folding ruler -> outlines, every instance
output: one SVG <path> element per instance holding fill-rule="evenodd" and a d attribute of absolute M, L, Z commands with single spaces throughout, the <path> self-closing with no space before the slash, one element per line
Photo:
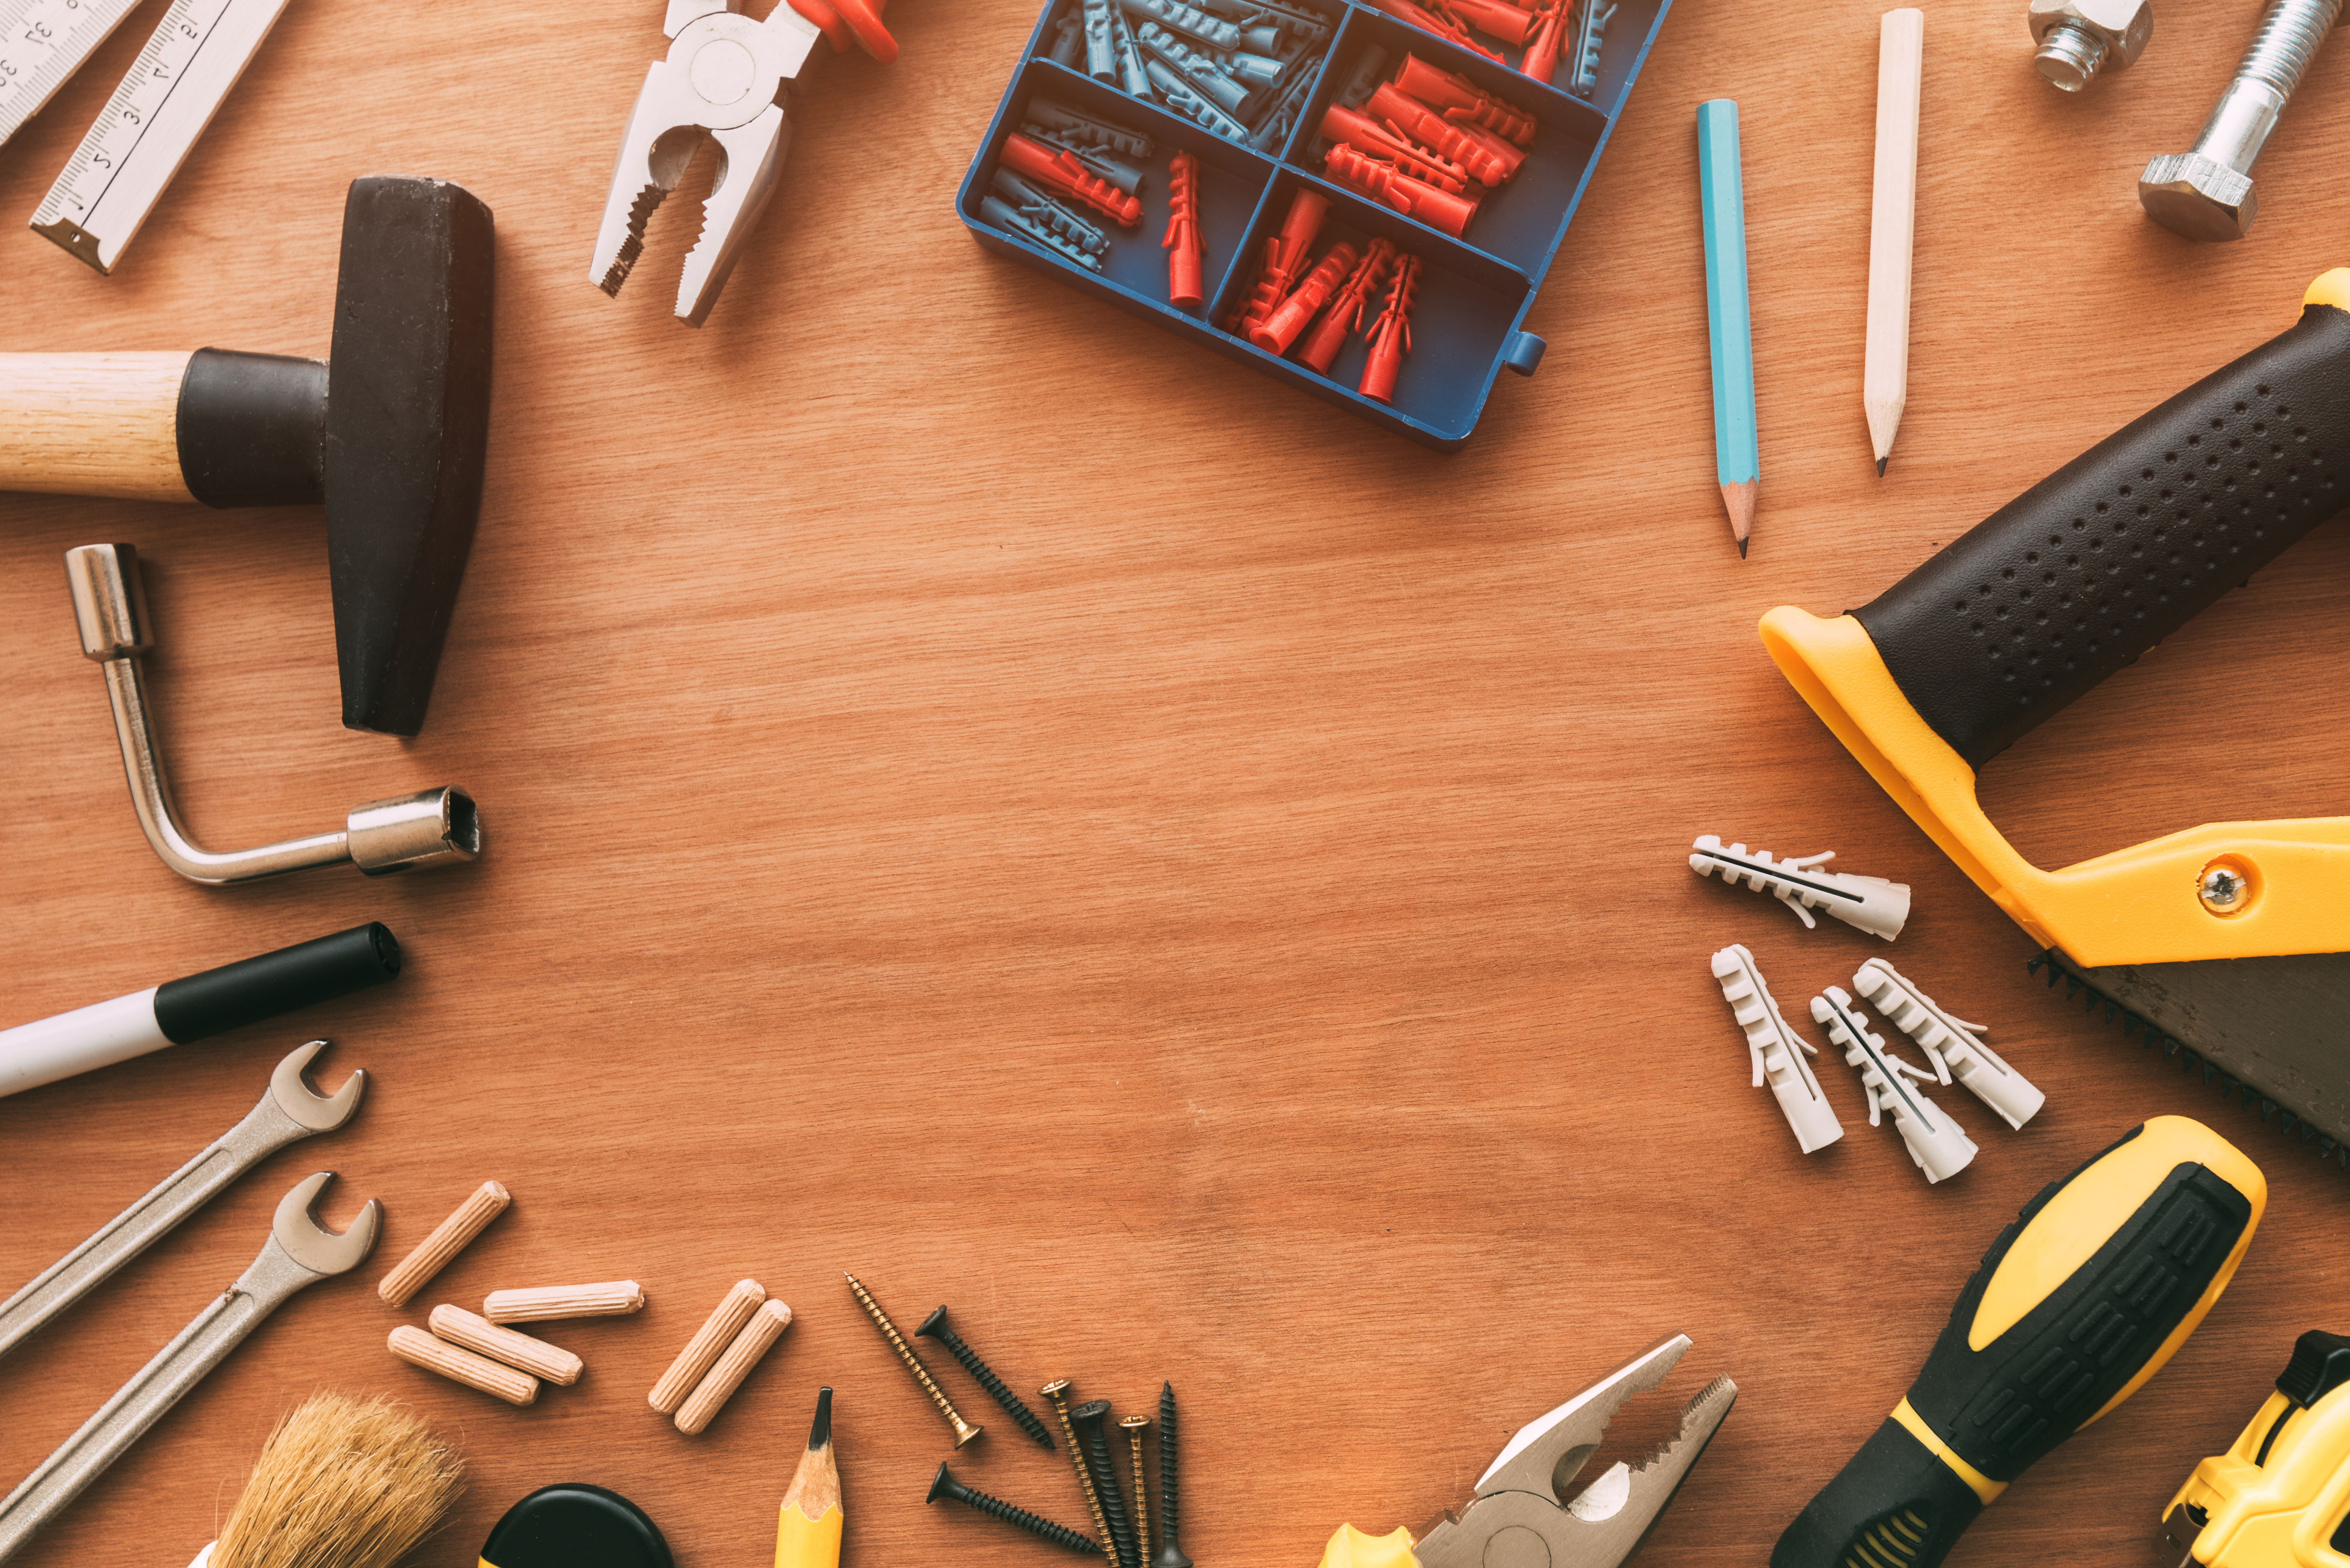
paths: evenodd
<path fill-rule="evenodd" d="M 109 274 L 283 11 L 286 0 L 172 0 L 161 21 L 36 212 L 31 227 L 101 273 Z M 37 111 L 136 5 L 137 0 L 0 0 L 0 144 Z"/>

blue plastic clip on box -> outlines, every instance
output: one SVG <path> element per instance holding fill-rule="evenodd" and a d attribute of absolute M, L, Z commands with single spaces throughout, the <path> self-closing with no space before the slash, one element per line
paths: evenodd
<path fill-rule="evenodd" d="M 1661 25 L 1671 0 L 1618 0 L 1603 30 L 1595 87 L 1587 99 L 1554 87 L 1351 0 L 1314 0 L 1335 25 L 1333 35 L 1292 69 L 1311 72 L 1310 91 L 1282 143 L 1262 152 L 1086 74 L 1082 48 L 1075 68 L 1050 58 L 1061 15 L 1082 11 L 1083 0 L 1049 0 L 957 197 L 958 212 L 979 242 L 1377 423 L 1440 450 L 1458 450 L 1471 436 L 1502 368 L 1532 376 L 1544 353 L 1544 341 L 1521 327 Z M 1323 177 L 1323 113 L 1374 51 L 1384 54 L 1389 78 L 1409 52 L 1534 116 L 1539 128 L 1517 176 L 1485 196 L 1463 239 L 1456 239 Z M 1325 377 L 1218 327 L 1255 282 L 1267 236 L 1276 232 L 1301 186 L 1327 195 L 1332 205 L 1315 248 L 1381 236 L 1424 259 L 1425 274 L 1410 317 L 1411 344 L 1390 406 L 1356 392 L 1367 347 L 1355 336 Z M 1141 132 L 1156 143 L 1157 157 L 1142 165 L 1144 216 L 1137 230 L 1101 223 L 1111 242 L 1098 275 L 981 216 L 1005 137 L 1020 130 L 1035 97 Z M 1190 311 L 1168 304 L 1165 251 L 1169 158 L 1180 149 L 1197 156 L 1206 303 Z M 1571 48 L 1562 48 L 1558 80 L 1575 79 Z M 1384 299 L 1384 287 L 1371 299 L 1366 323 Z M 1135 27 L 1150 18 L 1129 10 Z"/>

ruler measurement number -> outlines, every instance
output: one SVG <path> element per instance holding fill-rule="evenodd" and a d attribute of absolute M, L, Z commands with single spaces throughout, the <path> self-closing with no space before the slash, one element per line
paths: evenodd
<path fill-rule="evenodd" d="M 0 0 L 0 143 L 4 141 L 45 102 L 137 4 L 137 0 Z"/>
<path fill-rule="evenodd" d="M 64 210 L 85 215 L 100 200 L 116 172 L 128 161 L 154 115 L 183 77 L 187 67 L 227 5 L 227 0 L 174 0 L 162 21 L 75 154 L 43 208 L 47 217 Z"/>

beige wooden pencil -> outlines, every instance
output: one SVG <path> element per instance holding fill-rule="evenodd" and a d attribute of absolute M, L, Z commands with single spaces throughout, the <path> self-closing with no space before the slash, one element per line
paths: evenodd
<path fill-rule="evenodd" d="M 1923 13 L 1912 7 L 1886 12 L 1881 19 L 1873 199 L 1864 380 L 1864 409 L 1878 473 L 1882 476 L 1906 406 L 1917 171 L 1922 76 Z"/>

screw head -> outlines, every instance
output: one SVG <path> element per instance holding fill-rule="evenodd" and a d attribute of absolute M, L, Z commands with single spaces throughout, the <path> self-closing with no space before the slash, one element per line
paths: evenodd
<path fill-rule="evenodd" d="M 1118 1424 L 1121 1428 L 1138 1434 L 1151 1424 L 1151 1417 L 1138 1414 L 1121 1418 Z"/>
<path fill-rule="evenodd" d="M 946 1326 L 948 1308 L 942 1304 L 927 1316 L 914 1331 L 916 1335 L 921 1337 L 936 1337 Z"/>
<path fill-rule="evenodd" d="M 942 1461 L 936 1473 L 925 1499 L 926 1504 L 936 1501 L 941 1495 L 952 1497 L 959 1489 L 950 1474 L 947 1463 Z"/>
<path fill-rule="evenodd" d="M 2198 897 L 2202 905 L 2213 914 L 2224 916 L 2239 913 L 2248 904 L 2251 892 L 2250 882 L 2241 868 L 2224 861 L 2207 866 L 2198 881 Z"/>
<path fill-rule="evenodd" d="M 1039 1396 L 1058 1404 L 1063 1400 L 1070 1386 L 1069 1379 L 1060 1378 L 1044 1385 L 1038 1390 Z"/>

